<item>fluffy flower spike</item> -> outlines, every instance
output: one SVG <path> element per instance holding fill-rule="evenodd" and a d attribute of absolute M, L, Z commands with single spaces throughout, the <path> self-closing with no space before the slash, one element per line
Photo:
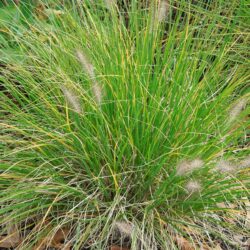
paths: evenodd
<path fill-rule="evenodd" d="M 131 223 L 123 221 L 117 221 L 115 224 L 115 228 L 118 229 L 118 230 L 122 235 L 127 236 L 131 236 L 134 229 L 134 225 Z"/>
<path fill-rule="evenodd" d="M 191 194 L 192 193 L 199 192 L 201 189 L 201 185 L 198 181 L 192 180 L 190 181 L 186 184 L 185 188 L 187 191 L 187 192 Z"/>
<path fill-rule="evenodd" d="M 76 55 L 83 68 L 83 69 L 92 79 L 92 90 L 95 100 L 99 106 L 100 102 L 101 104 L 102 98 L 102 88 L 96 80 L 95 78 L 95 74 L 93 65 L 91 64 L 87 58 L 80 50 L 76 51 Z"/>
<path fill-rule="evenodd" d="M 181 161 L 178 165 L 176 170 L 176 174 L 179 176 L 181 176 L 191 173 L 193 171 L 202 167 L 204 163 L 201 159 L 196 159 L 191 161 L 184 160 L 186 161 Z"/>
<path fill-rule="evenodd" d="M 74 111 L 78 113 L 82 113 L 82 109 L 78 96 L 77 96 L 70 90 L 63 86 L 62 88 L 61 88 L 65 97 L 65 98 Z"/>
<path fill-rule="evenodd" d="M 92 90 L 96 101 L 100 106 L 102 99 L 102 87 L 97 83 L 99 82 L 94 81 L 92 88 Z"/>
<path fill-rule="evenodd" d="M 104 0 L 105 6 L 106 4 L 107 9 L 111 10 L 109 11 L 113 10 L 116 4 L 116 1 L 114 0 Z"/>
<path fill-rule="evenodd" d="M 250 167 L 250 156 L 247 157 L 243 160 L 241 161 L 239 166 L 241 167 L 239 168 L 246 168 Z"/>
<path fill-rule="evenodd" d="M 222 173 L 230 173 L 234 172 L 236 168 L 235 167 L 231 162 L 221 159 L 217 164 L 216 166 L 216 170 Z"/>
<path fill-rule="evenodd" d="M 91 64 L 87 58 L 81 51 L 77 50 L 76 53 L 76 55 L 83 68 L 84 71 L 92 78 L 94 78 L 95 77 L 94 68 L 92 64 Z"/>
<path fill-rule="evenodd" d="M 167 16 L 169 8 L 168 0 L 161 0 L 159 4 L 159 8 L 158 10 L 157 17 L 156 17 L 159 23 L 160 22 L 161 22 L 165 20 Z"/>
<path fill-rule="evenodd" d="M 245 107 L 247 103 L 247 100 L 245 99 L 240 100 L 238 103 L 236 103 L 234 107 L 233 106 L 229 113 L 229 122 L 233 122 L 238 117 L 241 112 Z"/>

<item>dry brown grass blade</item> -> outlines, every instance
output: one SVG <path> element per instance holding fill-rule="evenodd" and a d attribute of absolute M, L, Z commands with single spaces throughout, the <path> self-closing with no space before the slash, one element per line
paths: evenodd
<path fill-rule="evenodd" d="M 5 236 L 7 237 L 0 236 L 0 248 L 11 248 L 16 247 L 19 243 L 20 242 L 13 241 L 13 239 L 9 236 Z"/>
<path fill-rule="evenodd" d="M 8 225 L 7 228 L 7 236 L 0 236 L 0 248 L 11 248 L 16 247 L 21 243 L 21 239 L 18 229 L 19 228 L 15 225 Z"/>
<path fill-rule="evenodd" d="M 50 242 L 50 247 L 60 248 L 64 246 L 65 244 L 64 242 L 68 236 L 70 232 L 70 229 L 66 228 L 61 228 L 63 229 L 59 229 L 56 233 L 52 239 L 51 244 Z"/>
<path fill-rule="evenodd" d="M 175 239 L 175 241 L 178 246 L 180 250 L 195 250 L 195 247 L 187 240 L 185 238 L 180 236 L 176 236 Z"/>
<path fill-rule="evenodd" d="M 65 242 L 70 232 L 70 229 L 66 228 L 61 228 L 57 230 L 53 237 L 49 236 L 46 237 L 40 240 L 33 248 L 33 250 L 41 250 L 45 249 L 49 247 L 54 247 L 52 248 L 59 249 L 70 250 L 72 245 L 71 244 L 70 242 L 66 243 Z"/>

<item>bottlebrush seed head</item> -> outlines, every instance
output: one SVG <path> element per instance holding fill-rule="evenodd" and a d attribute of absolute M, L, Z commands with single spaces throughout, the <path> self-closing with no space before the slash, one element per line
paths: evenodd
<path fill-rule="evenodd" d="M 154 2 L 153 8 L 153 12 L 152 21 L 151 21 L 149 29 L 150 33 L 152 33 L 159 23 L 163 22 L 167 16 L 169 8 L 168 0 L 160 0 L 158 6 L 156 7 Z"/>
<path fill-rule="evenodd" d="M 231 162 L 227 161 L 222 159 L 222 160 L 219 161 L 216 165 L 216 170 L 222 173 L 230 173 L 234 172 L 236 168 L 235 167 Z"/>
<path fill-rule="evenodd" d="M 187 174 L 193 171 L 202 167 L 204 163 L 203 162 L 201 159 L 194 159 L 196 160 L 189 161 L 185 160 L 180 162 L 177 167 L 176 172 L 177 175 L 180 176 Z"/>
<path fill-rule="evenodd" d="M 95 100 L 98 104 L 100 104 L 102 100 L 102 88 L 99 84 L 95 79 L 94 67 L 93 66 L 88 60 L 87 58 L 81 51 L 77 50 L 76 53 L 76 55 L 84 70 L 92 79 L 92 90 Z"/>
<path fill-rule="evenodd" d="M 241 167 L 239 168 L 246 168 L 250 167 L 250 156 L 247 157 L 241 161 L 239 166 Z"/>
<path fill-rule="evenodd" d="M 94 78 L 95 77 L 94 68 L 92 64 L 91 64 L 87 58 L 81 51 L 77 50 L 76 53 L 76 55 L 83 68 L 84 71 L 92 78 Z"/>
<path fill-rule="evenodd" d="M 114 0 L 104 0 L 104 2 L 108 10 L 109 9 L 111 12 L 112 8 L 113 10 L 116 4 L 116 1 Z"/>
<path fill-rule="evenodd" d="M 78 96 L 77 96 L 70 90 L 63 86 L 61 89 L 62 89 L 64 95 L 66 100 L 75 112 L 80 113 L 82 113 L 82 109 Z"/>
<path fill-rule="evenodd" d="M 132 233 L 134 228 L 134 225 L 131 223 L 123 221 L 117 221 L 115 224 L 115 228 L 118 229 L 121 234 L 125 236 L 131 236 Z"/>
<path fill-rule="evenodd" d="M 199 192 L 201 189 L 201 185 L 198 181 L 194 180 L 189 181 L 186 185 L 185 188 L 186 189 L 188 193 L 192 193 Z"/>
<path fill-rule="evenodd" d="M 159 4 L 159 7 L 157 15 L 158 22 L 160 22 L 164 21 L 167 16 L 169 7 L 168 0 L 161 0 Z"/>
<path fill-rule="evenodd" d="M 229 122 L 231 122 L 235 120 L 239 115 L 241 112 L 245 107 L 247 103 L 247 100 L 245 99 L 243 99 L 241 100 L 233 106 L 229 113 Z"/>
<path fill-rule="evenodd" d="M 194 160 L 190 162 L 191 168 L 193 169 L 197 169 L 202 167 L 204 163 L 201 159 L 194 159 Z"/>
<path fill-rule="evenodd" d="M 97 102 L 98 105 L 100 105 L 102 100 L 102 88 L 99 84 L 98 82 L 94 81 L 92 87 L 93 94 L 96 102 Z"/>

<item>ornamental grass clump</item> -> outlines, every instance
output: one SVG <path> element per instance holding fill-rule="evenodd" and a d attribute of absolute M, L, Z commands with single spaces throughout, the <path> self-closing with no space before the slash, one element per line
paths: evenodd
<path fill-rule="evenodd" d="M 228 247 L 242 248 L 242 244 L 234 239 L 235 235 L 247 236 L 245 203 L 249 194 L 249 150 L 246 137 L 249 126 L 249 91 L 249 67 L 246 52 L 246 27 L 242 19 L 242 5 L 237 1 L 211 1 L 205 4 L 201 1 L 138 1 L 134 0 L 122 2 L 97 0 L 69 2 L 62 5 L 47 0 L 44 10 L 52 9 L 46 17 L 41 19 L 34 13 L 31 19 L 23 20 L 19 28 L 2 21 L 7 36 L 5 45 L 0 48 L 0 83 L 1 87 L 0 98 L 1 113 L 0 124 L 1 143 L 0 148 L 0 244 L 7 244 L 9 237 L 7 229 L 11 225 L 19 235 L 14 247 L 18 249 L 62 248 L 107 250 L 114 244 L 131 249 L 157 250 L 176 249 L 188 244 L 195 249 L 215 248 L 221 242 Z M 226 210 L 221 204 L 236 204 Z M 154 13 L 159 13 L 157 25 L 151 25 L 156 22 Z"/>

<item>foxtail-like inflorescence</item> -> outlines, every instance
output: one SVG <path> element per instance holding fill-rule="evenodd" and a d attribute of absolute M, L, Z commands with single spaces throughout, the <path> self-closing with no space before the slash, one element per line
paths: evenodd
<path fill-rule="evenodd" d="M 199 182 L 195 180 L 191 180 L 185 185 L 185 190 L 186 188 L 187 192 L 191 194 L 194 193 L 201 191 L 201 187 L 202 187 L 200 183 L 201 182 Z"/>
<path fill-rule="evenodd" d="M 66 87 L 64 86 L 60 88 L 62 89 L 62 90 L 66 100 L 69 104 L 71 107 L 71 109 L 80 114 L 81 114 L 83 110 L 82 109 L 81 103 L 80 102 L 79 97 Z"/>
<path fill-rule="evenodd" d="M 87 56 L 83 54 L 84 53 L 79 50 L 77 50 L 76 53 L 76 55 L 83 68 L 83 69 L 87 75 L 88 74 L 91 78 L 95 78 L 94 67 L 90 62 L 87 57 Z"/>
<path fill-rule="evenodd" d="M 84 71 L 91 77 L 92 86 L 92 90 L 94 97 L 95 101 L 99 104 L 101 104 L 103 93 L 102 88 L 97 81 L 96 78 L 94 70 L 94 66 L 91 64 L 87 58 L 81 51 L 77 50 L 76 54 L 78 59 L 82 66 Z"/>
<path fill-rule="evenodd" d="M 239 167 L 242 168 L 250 168 L 250 156 L 247 157 L 241 161 L 240 160 Z"/>
<path fill-rule="evenodd" d="M 108 9 L 111 11 L 114 10 L 114 9 L 116 5 L 116 0 L 104 0 L 105 5 L 107 8 Z"/>
<path fill-rule="evenodd" d="M 231 109 L 229 113 L 229 122 L 231 122 L 235 121 L 245 107 L 247 103 L 247 99 L 242 99 L 238 101 Z"/>
<path fill-rule="evenodd" d="M 237 171 L 237 166 L 236 166 L 229 161 L 222 159 L 221 160 L 220 159 L 216 165 L 216 170 L 222 173 L 232 173 L 236 171 Z"/>
<path fill-rule="evenodd" d="M 115 224 L 115 228 L 122 234 L 120 235 L 131 237 L 135 227 L 132 223 L 124 221 L 117 221 Z"/>
<path fill-rule="evenodd" d="M 161 0 L 159 3 L 158 12 L 156 17 L 158 21 L 158 22 L 162 22 L 166 19 L 169 9 L 169 0 Z"/>
<path fill-rule="evenodd" d="M 203 168 L 201 167 L 205 164 L 204 163 L 201 159 L 197 158 L 198 159 L 190 160 L 184 160 L 179 163 L 176 168 L 176 174 L 180 176 L 182 176 L 190 173 L 198 169 Z"/>

